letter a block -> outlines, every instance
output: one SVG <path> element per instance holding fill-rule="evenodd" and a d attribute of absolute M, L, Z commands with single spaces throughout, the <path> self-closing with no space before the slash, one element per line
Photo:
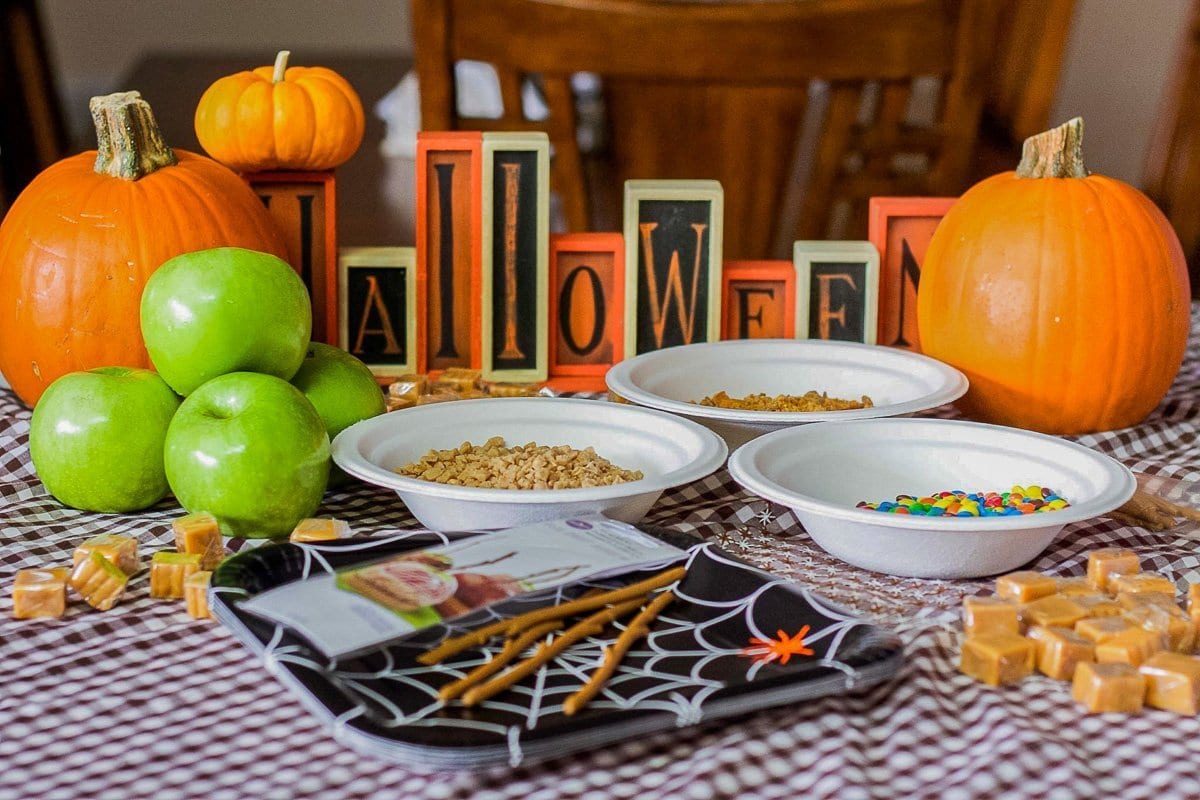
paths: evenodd
<path fill-rule="evenodd" d="M 878 343 L 920 352 L 916 302 L 921 266 L 929 243 L 939 222 L 955 202 L 957 198 L 915 197 L 872 197 L 869 201 L 868 239 L 878 248 L 881 267 L 879 284 Z"/>
<path fill-rule="evenodd" d="M 411 247 L 363 248 L 342 248 L 339 260 L 339 292 L 341 305 L 339 345 L 364 362 L 377 376 L 391 378 L 415 372 L 421 332 L 416 325 L 416 249 Z"/>
<path fill-rule="evenodd" d="M 794 261 L 797 280 L 796 322 L 796 338 L 850 341 L 875 344 L 876 340 L 879 281 L 879 253 L 870 241 L 797 241 L 794 246 Z"/>
<path fill-rule="evenodd" d="M 482 220 L 482 134 L 478 132 L 420 132 L 417 138 L 416 175 L 416 323 L 421 334 L 416 363 L 418 372 L 456 367 L 480 368 Z"/>
<path fill-rule="evenodd" d="M 796 272 L 792 262 L 768 260 L 764 261 L 725 261 L 723 270 L 722 339 L 791 338 L 795 335 L 795 306 Z"/>
<path fill-rule="evenodd" d="M 290 264 L 300 275 L 309 291 L 313 312 L 312 339 L 331 344 L 336 342 L 338 327 L 336 207 L 335 177 L 332 171 L 317 172 L 268 172 L 248 173 L 243 176 L 267 208 L 284 236 Z"/>
<path fill-rule="evenodd" d="M 624 347 L 624 241 L 621 233 L 570 233 L 550 236 L 549 354 L 549 377 L 552 388 L 568 391 L 601 391 L 605 389 L 604 375 L 612 365 L 622 360 Z"/>
<path fill-rule="evenodd" d="M 720 182 L 708 180 L 630 180 L 625 183 L 624 224 L 627 269 L 625 315 L 625 357 L 629 357 L 670 346 L 720 339 L 723 193 Z"/>
<path fill-rule="evenodd" d="M 544 381 L 547 376 L 548 307 L 549 137 L 541 132 L 500 133 L 483 133 L 482 178 L 482 300 L 481 329 L 482 375 L 485 380 L 528 382 Z"/>

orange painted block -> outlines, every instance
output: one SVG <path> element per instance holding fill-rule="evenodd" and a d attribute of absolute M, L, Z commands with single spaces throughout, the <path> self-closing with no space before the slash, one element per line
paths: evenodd
<path fill-rule="evenodd" d="M 548 376 L 553 387 L 563 379 L 594 379 L 591 383 L 577 381 L 573 384 L 603 390 L 603 377 L 610 367 L 622 360 L 624 351 L 625 297 L 625 266 L 624 237 L 619 233 L 570 233 L 551 235 L 549 241 L 549 319 Z"/>
<path fill-rule="evenodd" d="M 423 343 L 417 348 L 416 371 L 421 373 L 453 367 L 480 368 L 482 360 L 482 162 L 483 136 L 481 132 L 419 132 L 417 138 L 416 173 L 416 321 Z"/>
<path fill-rule="evenodd" d="M 958 198 L 930 197 L 871 197 L 869 203 L 868 238 L 878 249 L 880 256 L 879 304 L 877 343 L 920 352 L 916 300 L 921 268 L 928 245 L 939 223 Z"/>
<path fill-rule="evenodd" d="M 794 338 L 796 329 L 796 269 L 792 262 L 766 260 L 762 261 L 725 261 L 722 274 L 722 339 Z"/>
<path fill-rule="evenodd" d="M 288 250 L 289 262 L 301 277 L 309 291 L 313 310 L 312 340 L 336 345 L 339 327 L 338 312 L 336 185 L 333 171 L 302 172 L 298 171 L 248 173 L 243 175 L 267 208 L 283 234 Z"/>

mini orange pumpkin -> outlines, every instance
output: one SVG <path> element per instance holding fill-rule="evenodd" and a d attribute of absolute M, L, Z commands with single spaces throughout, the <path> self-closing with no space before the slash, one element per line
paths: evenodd
<path fill-rule="evenodd" d="M 1164 396 L 1180 366 L 1189 332 L 1190 290 L 1181 246 L 1167 219 L 1142 192 L 1120 181 L 1086 172 L 1081 156 L 1082 120 L 1078 118 L 1026 141 L 1019 169 L 987 178 L 964 194 L 938 226 L 927 251 L 918 290 L 918 323 L 923 352 L 961 369 L 970 378 L 970 391 L 958 404 L 967 415 L 983 420 L 1053 433 L 1074 434 L 1126 427 L 1142 421 Z"/>
<path fill-rule="evenodd" d="M 238 171 L 333 169 L 348 160 L 361 144 L 364 128 L 364 114 L 360 98 L 347 81 L 335 72 L 323 67 L 287 67 L 288 51 L 279 52 L 274 67 L 262 67 L 217 79 L 203 94 L 196 109 L 195 130 L 200 144 L 210 156 Z"/>
<path fill-rule="evenodd" d="M 240 177 L 211 159 L 181 150 L 175 152 L 164 143 L 151 110 L 136 91 L 93 98 L 90 104 L 100 148 L 64 159 L 46 169 L 18 196 L 0 226 L 0 369 L 20 398 L 32 406 L 54 379 L 69 372 L 104 366 L 152 367 L 141 338 L 139 315 L 141 295 L 148 276 L 167 260 L 179 254 L 219 246 L 235 246 L 264 251 L 286 258 L 286 245 L 264 205 Z"/>

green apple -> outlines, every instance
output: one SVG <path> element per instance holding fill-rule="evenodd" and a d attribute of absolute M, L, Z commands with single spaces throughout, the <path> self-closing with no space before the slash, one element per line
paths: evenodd
<path fill-rule="evenodd" d="M 121 367 L 108 367 L 63 375 L 48 387 L 33 410 L 30 431 L 30 448 L 33 464 L 46 489 L 63 504 L 79 509 L 103 512 L 127 512 L 147 508 L 166 496 L 168 485 L 164 469 L 163 448 L 168 426 L 182 401 L 160 377 L 150 370 Z"/>
<path fill-rule="evenodd" d="M 310 401 L 296 388 L 278 377 L 252 372 L 235 372 L 215 378 L 199 387 L 184 400 L 167 432 L 165 444 L 165 468 L 170 487 L 183 507 L 191 513 L 209 512 L 217 518 L 225 535 L 257 538 L 287 535 L 301 519 L 313 516 L 322 499 L 330 469 L 330 448 L 324 424 Z"/>
<path fill-rule="evenodd" d="M 239 248 L 223 247 L 182 254 L 165 262 L 147 281 L 140 307 L 141 329 L 150 358 L 160 375 L 177 393 L 186 396 L 207 381 L 224 374 L 241 371 L 259 372 L 290 380 L 302 363 L 311 333 L 311 305 L 303 281 L 287 263 L 273 255 Z"/>

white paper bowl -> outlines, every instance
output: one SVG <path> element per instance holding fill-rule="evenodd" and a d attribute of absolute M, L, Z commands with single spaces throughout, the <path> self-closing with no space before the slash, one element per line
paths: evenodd
<path fill-rule="evenodd" d="M 1032 560 L 1047 547 L 1064 525 L 1107 513 L 1130 499 L 1137 485 L 1131 471 L 1112 458 L 1066 440 L 1022 430 L 971 422 L 924 419 L 879 419 L 797 427 L 765 435 L 739 448 L 728 460 L 733 478 L 750 492 L 791 509 L 814 541 L 829 553 L 859 567 L 888 574 L 929 578 L 960 578 L 986 576 L 1011 570 Z M 1015 484 L 1048 486 L 1070 502 L 1070 507 L 1054 512 L 989 518 L 907 516 L 855 508 L 856 502 L 893 500 L 898 494 L 926 494 L 943 490 L 1006 491 Z"/>
<path fill-rule="evenodd" d="M 678 414 L 697 421 L 721 435 L 732 449 L 764 433 L 804 423 L 907 415 L 951 402 L 966 393 L 968 383 L 962 372 L 926 356 L 892 348 L 855 343 L 811 340 L 761 339 L 713 342 L 667 348 L 628 359 L 608 370 L 606 384 L 616 394 L 634 404 Z M 692 402 L 723 390 L 735 397 L 753 393 L 780 394 L 802 394 L 812 390 L 847 399 L 871 396 L 873 408 L 826 412 L 764 412 L 700 406 Z"/>
<path fill-rule="evenodd" d="M 348 473 L 367 482 L 394 489 L 420 523 L 431 530 L 492 530 L 538 521 L 597 512 L 631 523 L 639 522 L 665 489 L 689 483 L 712 473 L 723 464 L 729 451 L 722 440 L 704 427 L 665 413 L 602 401 L 561 398 L 496 398 L 436 403 L 393 412 L 354 424 L 337 436 L 332 445 L 333 461 Z M 552 490 L 504 490 L 447 485 L 398 475 L 393 469 L 418 460 L 431 449 L 450 449 L 466 442 L 481 444 L 493 436 L 502 436 L 508 444 L 569 445 L 579 450 L 592 445 L 597 453 L 622 468 L 641 470 L 645 476 L 642 480 L 602 487 Z"/>

